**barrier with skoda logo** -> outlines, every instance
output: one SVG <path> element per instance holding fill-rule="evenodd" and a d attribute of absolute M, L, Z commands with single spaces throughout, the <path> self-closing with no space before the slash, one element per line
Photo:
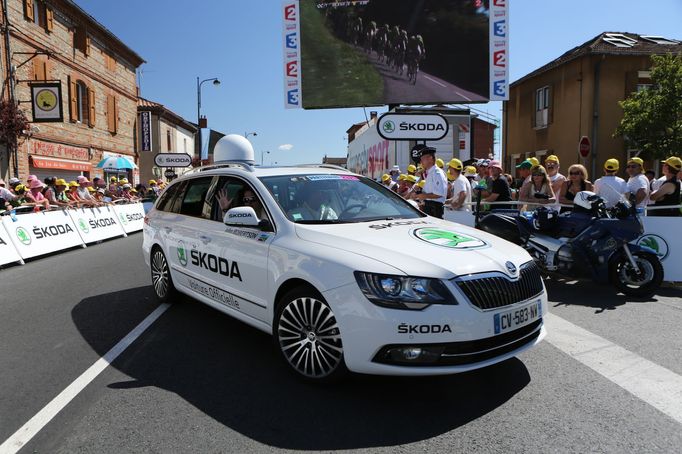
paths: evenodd
<path fill-rule="evenodd" d="M 0 265 L 4 265 L 9 263 L 18 262 L 23 264 L 23 261 L 10 238 L 10 236 L 7 231 L 4 227 L 4 225 L 0 224 Z"/>
<path fill-rule="evenodd" d="M 87 208 L 81 208 L 67 211 L 77 229 L 79 235 L 86 244 L 103 240 L 119 236 L 127 236 L 123 229 L 119 217 L 112 206 L 103 206 L 105 207 Z"/>
<path fill-rule="evenodd" d="M 113 208 L 119 222 L 125 233 L 129 233 L 142 230 L 143 229 L 145 212 L 144 211 L 144 207 L 142 203 L 130 203 L 132 204 L 116 205 Z"/>
<path fill-rule="evenodd" d="M 2 222 L 12 243 L 21 257 L 25 259 L 34 257 L 77 246 L 85 246 L 68 211 L 59 210 L 21 215 L 16 215 L 16 222 L 10 216 L 3 216 Z"/>

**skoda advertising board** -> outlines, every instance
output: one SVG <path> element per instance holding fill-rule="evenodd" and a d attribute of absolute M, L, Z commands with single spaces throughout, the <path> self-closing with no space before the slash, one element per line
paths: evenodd
<path fill-rule="evenodd" d="M 142 203 L 133 203 L 131 204 L 115 205 L 114 210 L 118 218 L 120 224 L 125 233 L 129 233 L 142 230 L 144 222 L 144 207 Z"/>
<path fill-rule="evenodd" d="M 16 216 L 16 221 L 5 215 L 2 221 L 9 235 L 12 242 L 23 259 L 39 256 L 77 246 L 84 246 L 83 242 L 77 231 L 77 229 L 67 211 L 49 211 Z"/>
<path fill-rule="evenodd" d="M 296 14 L 288 18 L 290 29 L 297 32 L 295 41 L 285 34 L 285 44 L 296 43 L 296 59 L 292 61 L 291 50 L 284 45 L 285 79 L 296 83 L 296 101 L 287 107 L 320 108 L 353 107 L 393 104 L 430 104 L 475 103 L 508 99 L 508 0 L 503 0 L 298 0 Z M 285 90 L 291 93 L 290 84 L 285 83 Z"/>
<path fill-rule="evenodd" d="M 125 236 L 118 217 L 113 207 L 108 206 L 93 208 L 82 208 L 68 211 L 77 229 L 78 233 L 86 244 L 102 240 L 119 236 Z"/>
<path fill-rule="evenodd" d="M 13 244 L 7 231 L 5 230 L 4 226 L 0 224 L 0 265 L 4 265 L 8 263 L 19 262 L 23 263 L 21 258 L 17 252 Z"/>

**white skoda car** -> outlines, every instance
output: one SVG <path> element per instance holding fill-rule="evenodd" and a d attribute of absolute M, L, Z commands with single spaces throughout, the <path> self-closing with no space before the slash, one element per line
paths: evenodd
<path fill-rule="evenodd" d="M 219 141 L 215 154 L 222 162 L 187 173 L 169 185 L 145 218 L 143 250 L 157 298 L 170 303 L 179 291 L 274 336 L 278 351 L 293 371 L 310 380 L 333 380 L 348 370 L 360 373 L 394 375 L 428 375 L 457 373 L 491 365 L 514 356 L 540 342 L 544 336 L 543 317 L 547 310 L 546 292 L 538 269 L 524 249 L 484 232 L 425 215 L 381 184 L 342 169 L 323 165 L 270 168 L 253 166 L 253 149 L 242 136 L 229 135 Z"/>

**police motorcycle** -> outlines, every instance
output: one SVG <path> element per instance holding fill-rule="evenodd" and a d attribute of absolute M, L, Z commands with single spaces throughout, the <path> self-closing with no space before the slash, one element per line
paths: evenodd
<path fill-rule="evenodd" d="M 613 208 L 606 208 L 604 199 L 593 192 L 583 191 L 576 194 L 572 211 L 560 214 L 555 209 L 540 207 L 531 212 L 520 213 L 516 210 L 498 210 L 482 215 L 480 208 L 480 192 L 476 208 L 476 227 L 524 247 L 546 274 L 556 274 L 573 278 L 589 278 L 599 283 L 610 283 L 625 295 L 644 298 L 654 294 L 663 280 L 664 274 L 662 265 L 654 250 L 632 243 L 643 234 L 644 228 L 633 203 L 628 202 L 622 195 Z M 535 194 L 540 199 L 542 194 Z"/>

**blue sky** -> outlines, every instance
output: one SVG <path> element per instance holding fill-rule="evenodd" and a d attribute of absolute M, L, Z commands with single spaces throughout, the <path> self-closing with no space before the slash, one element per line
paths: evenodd
<path fill-rule="evenodd" d="M 267 151 L 265 163 L 289 164 L 321 161 L 322 156 L 346 156 L 345 132 L 350 125 L 364 119 L 363 109 L 284 110 L 280 0 L 146 0 L 75 0 L 78 4 L 108 28 L 148 62 L 142 66 L 141 87 L 142 96 L 165 105 L 191 121 L 196 121 L 196 78 L 220 77 L 221 85 L 204 84 L 202 91 L 202 113 L 208 116 L 210 127 L 225 133 L 258 132 L 257 137 L 250 137 L 259 159 L 261 151 Z M 512 82 L 570 49 L 605 31 L 633 32 L 682 39 L 682 0 L 660 0 L 648 2 L 640 0 L 508 0 L 510 4 L 510 69 Z M 500 118 L 501 102 L 473 106 Z M 279 149 L 284 144 L 292 145 L 291 149 Z M 367 108 L 373 110 L 384 112 L 385 108 Z"/>

